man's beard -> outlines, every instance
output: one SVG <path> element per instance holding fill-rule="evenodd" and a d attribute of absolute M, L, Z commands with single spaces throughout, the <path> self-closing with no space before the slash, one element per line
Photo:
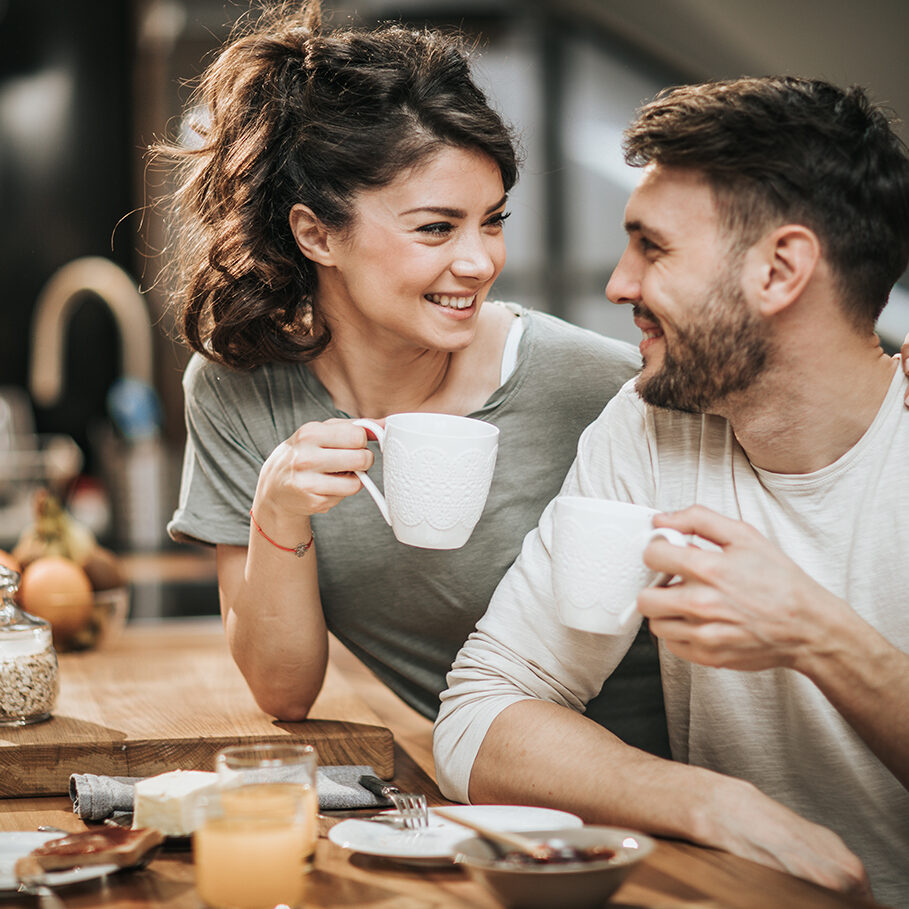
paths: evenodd
<path fill-rule="evenodd" d="M 699 314 L 699 324 L 696 328 L 677 327 L 671 351 L 664 333 L 664 360 L 661 369 L 651 377 L 639 376 L 635 387 L 641 398 L 653 406 L 695 413 L 706 413 L 717 403 L 729 395 L 747 389 L 765 368 L 770 347 L 765 324 L 746 304 L 741 290 L 728 274 L 718 281 L 710 291 L 706 304 Z M 636 307 L 642 312 L 648 313 L 645 307 Z"/>

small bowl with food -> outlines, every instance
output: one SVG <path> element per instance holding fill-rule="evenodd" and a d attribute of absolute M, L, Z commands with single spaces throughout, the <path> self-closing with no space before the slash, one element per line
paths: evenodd
<path fill-rule="evenodd" d="M 601 906 L 623 882 L 635 865 L 651 853 L 655 845 L 651 838 L 638 832 L 612 827 L 590 825 L 572 829 L 530 831 L 522 835 L 548 847 L 533 855 L 496 844 L 481 836 L 465 839 L 455 846 L 455 861 L 471 878 L 493 894 L 507 909 L 547 909 L 556 905 L 563 909 L 584 909 Z"/>

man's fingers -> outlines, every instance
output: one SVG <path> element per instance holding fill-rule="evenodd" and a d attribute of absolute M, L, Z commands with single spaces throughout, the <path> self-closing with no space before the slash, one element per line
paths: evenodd
<path fill-rule="evenodd" d="M 655 527 L 670 527 L 686 534 L 695 534 L 722 547 L 734 543 L 741 542 L 754 532 L 752 528 L 740 521 L 729 518 L 701 505 L 694 505 L 679 511 L 662 513 L 655 516 L 653 522 Z"/>

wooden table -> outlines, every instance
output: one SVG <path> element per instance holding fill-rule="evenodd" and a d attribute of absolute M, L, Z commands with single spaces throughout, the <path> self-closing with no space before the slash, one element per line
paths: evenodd
<path fill-rule="evenodd" d="M 827 909 L 876 904 L 857 902 L 790 876 L 726 854 L 678 842 L 660 841 L 654 853 L 633 872 L 607 905 L 615 909 L 644 906 L 653 909 Z M 310 875 L 306 905 L 319 909 L 338 906 L 353 909 L 418 909 L 440 907 L 494 909 L 498 904 L 456 868 L 416 869 L 387 860 L 351 853 L 335 845 L 323 836 L 335 819 L 323 821 L 316 857 L 316 870 Z M 127 872 L 57 890 L 55 899 L 22 895 L 0 896 L 0 906 L 49 909 L 88 907 L 199 909 L 202 905 L 195 891 L 192 859 L 189 851 L 162 851 L 145 870 Z M 431 804 L 445 803 L 433 781 L 430 722 L 404 705 L 341 646 L 332 641 L 331 667 L 395 736 L 395 780 L 402 789 L 426 792 Z M 42 797 L 0 799 L 0 831 L 33 830 L 41 823 L 75 831 L 86 827 L 73 813 L 67 797 Z M 218 620 L 201 625 L 171 622 L 157 627 L 173 637 L 174 647 L 185 647 L 192 637 L 222 635 Z M 136 648 L 136 660 L 141 660 L 142 630 L 131 627 L 126 630 L 125 644 Z"/>
<path fill-rule="evenodd" d="M 127 777 L 149 777 L 175 768 L 211 771 L 217 751 L 229 744 L 282 741 L 303 736 L 318 749 L 319 759 L 326 764 L 371 765 L 379 776 L 388 780 L 394 773 L 393 735 L 332 666 L 328 670 L 323 690 L 307 721 L 300 723 L 278 722 L 261 712 L 230 655 L 218 619 L 135 624 L 126 638 L 109 641 L 98 650 L 60 654 L 60 694 L 51 720 L 29 726 L 0 728 L 0 797 L 66 796 L 71 773 Z M 170 629 L 181 628 L 176 637 Z"/>

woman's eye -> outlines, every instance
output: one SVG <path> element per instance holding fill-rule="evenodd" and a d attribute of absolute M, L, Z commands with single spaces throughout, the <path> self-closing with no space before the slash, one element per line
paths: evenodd
<path fill-rule="evenodd" d="M 454 228 L 452 224 L 448 222 L 437 222 L 430 224 L 420 226 L 417 230 L 422 233 L 429 234 L 435 236 L 443 236 L 449 234 Z"/>
<path fill-rule="evenodd" d="M 456 229 L 456 225 L 450 222 L 435 222 L 428 224 L 419 226 L 416 230 L 422 234 L 438 238 L 444 238 L 450 236 Z M 510 216 L 510 212 L 500 212 L 487 219 L 483 224 L 484 227 L 497 229 L 502 227 L 506 219 Z"/>
<path fill-rule="evenodd" d="M 510 217 L 511 213 L 506 211 L 502 211 L 494 215 L 485 222 L 486 226 L 499 227 L 503 227 L 506 220 Z"/>

